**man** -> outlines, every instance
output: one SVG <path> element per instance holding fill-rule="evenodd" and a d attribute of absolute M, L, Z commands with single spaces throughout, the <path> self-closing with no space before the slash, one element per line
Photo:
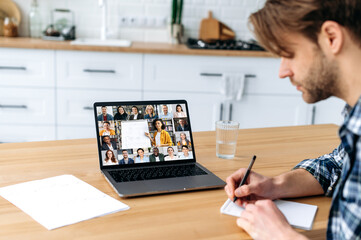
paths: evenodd
<path fill-rule="evenodd" d="M 132 108 L 132 114 L 131 114 L 129 119 L 131 120 L 144 119 L 144 118 L 143 114 L 139 113 L 138 107 L 134 106 Z"/>
<path fill-rule="evenodd" d="M 163 114 L 160 114 L 160 118 L 163 119 L 171 119 L 173 116 L 173 114 L 168 112 L 168 106 L 166 105 L 164 105 L 162 106 Z"/>
<path fill-rule="evenodd" d="M 122 150 L 123 159 L 119 161 L 119 165 L 128 164 L 134 164 L 134 160 L 131 158 L 129 158 L 127 150 Z"/>
<path fill-rule="evenodd" d="M 107 108 L 106 106 L 102 106 L 101 108 L 102 112 L 102 114 L 98 115 L 97 118 L 98 121 L 110 121 L 114 120 L 114 119 L 112 115 L 107 113 Z"/>
<path fill-rule="evenodd" d="M 182 148 L 182 153 L 179 154 L 179 158 L 182 159 L 193 159 L 193 156 L 191 152 L 189 152 L 189 149 L 187 145 L 183 145 Z"/>
<path fill-rule="evenodd" d="M 117 149 L 116 142 L 112 141 L 111 141 L 109 136 L 104 136 L 102 140 L 103 144 L 102 145 L 102 150 L 115 150 Z"/>
<path fill-rule="evenodd" d="M 190 131 L 189 125 L 185 123 L 187 122 L 183 119 L 180 119 L 179 121 L 179 125 L 177 127 L 177 131 Z"/>
<path fill-rule="evenodd" d="M 110 122 L 106 121 L 103 124 L 103 130 L 101 130 L 99 134 L 101 135 L 99 136 L 114 135 L 115 135 L 115 130 L 111 129 L 110 128 Z"/>
<path fill-rule="evenodd" d="M 159 149 L 156 147 L 154 147 L 153 150 L 153 155 L 152 153 L 149 157 L 150 162 L 159 162 L 159 161 L 163 162 L 164 160 L 164 154 L 160 153 L 159 154 Z"/>
<path fill-rule="evenodd" d="M 327 239 L 360 239 L 361 235 L 361 101 L 361 70 L 360 66 L 361 52 L 361 26 L 360 22 L 361 0 L 351 0 L 325 1 L 319 0 L 267 0 L 264 8 L 251 15 L 250 20 L 253 26 L 257 39 L 265 48 L 281 57 L 281 64 L 279 74 L 281 78 L 289 77 L 291 82 L 302 94 L 303 99 L 310 104 L 334 96 L 346 100 L 348 113 L 339 131 L 341 145 L 332 152 L 316 159 L 307 159 L 298 164 L 292 171 L 270 178 L 251 172 L 245 185 L 237 187 L 247 170 L 242 168 L 227 178 L 227 184 L 225 188 L 229 198 L 238 197 L 237 204 L 245 204 L 245 209 L 236 223 L 256 239 L 305 239 L 305 237 L 292 229 L 285 218 L 272 201 L 263 199 L 273 199 L 289 197 L 297 197 L 324 194 L 333 197 L 327 231 Z"/>

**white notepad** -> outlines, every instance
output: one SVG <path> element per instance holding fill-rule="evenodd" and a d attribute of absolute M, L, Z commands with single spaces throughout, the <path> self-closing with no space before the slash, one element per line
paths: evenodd
<path fill-rule="evenodd" d="M 313 205 L 299 203 L 295 202 L 280 200 L 275 200 L 274 202 L 279 209 L 285 216 L 290 225 L 294 227 L 307 230 L 311 230 L 316 212 L 317 210 L 317 206 Z M 241 213 L 244 209 L 234 203 L 229 198 L 223 205 L 220 209 L 221 213 L 237 217 L 240 217 Z"/>
<path fill-rule="evenodd" d="M 71 175 L 63 175 L 54 177 L 22 183 L 0 188 L 0 195 L 32 217 L 36 221 L 49 230 L 97 217 L 116 212 L 129 209 L 129 206 L 107 195 L 83 181 Z"/>

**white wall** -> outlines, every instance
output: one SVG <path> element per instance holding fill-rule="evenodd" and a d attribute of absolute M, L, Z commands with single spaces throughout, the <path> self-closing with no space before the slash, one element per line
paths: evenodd
<path fill-rule="evenodd" d="M 169 22 L 169 18 L 171 10 L 171 0 L 108 0 L 108 11 L 110 28 L 115 38 L 129 39 L 135 41 L 148 41 L 165 42 L 169 41 L 167 28 L 164 24 L 162 27 L 134 27 L 125 26 L 121 22 L 122 18 L 128 17 L 146 18 L 151 21 L 155 20 Z M 214 17 L 222 21 L 235 31 L 238 39 L 248 40 L 252 36 L 247 27 L 247 19 L 250 14 L 259 8 L 264 4 L 265 0 L 184 0 L 183 17 L 183 21 L 186 37 L 198 38 L 200 20 L 208 15 L 208 10 L 212 10 Z M 77 37 L 88 37 L 97 38 L 100 36 L 101 12 L 98 6 L 98 0 L 38 0 L 40 10 L 42 15 L 44 28 L 50 23 L 50 11 L 55 8 L 67 8 L 75 12 L 75 21 L 77 28 Z M 28 16 L 31 0 L 13 0 L 19 7 L 22 13 L 22 20 L 19 31 L 21 36 L 29 36 L 28 23 Z"/>

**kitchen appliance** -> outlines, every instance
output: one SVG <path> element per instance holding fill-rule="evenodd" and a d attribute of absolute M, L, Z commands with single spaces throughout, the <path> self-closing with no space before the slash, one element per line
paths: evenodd
<path fill-rule="evenodd" d="M 74 14 L 71 10 L 67 9 L 54 9 L 52 12 L 51 16 L 52 22 L 45 30 L 42 37 L 44 40 L 56 40 L 60 41 L 67 40 L 73 40 L 76 38 L 74 20 Z"/>
<path fill-rule="evenodd" d="M 210 42 L 206 42 L 200 39 L 197 39 L 189 38 L 186 43 L 186 47 L 193 49 L 202 49 L 223 50 L 239 50 L 260 51 L 265 51 L 263 48 L 254 41 L 232 40 L 215 40 Z"/>

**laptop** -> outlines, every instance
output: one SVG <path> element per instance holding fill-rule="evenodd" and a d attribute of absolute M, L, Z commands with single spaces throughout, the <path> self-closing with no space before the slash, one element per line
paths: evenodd
<path fill-rule="evenodd" d="M 114 189 L 120 197 L 129 197 L 195 190 L 205 189 L 220 188 L 225 186 L 226 183 L 196 161 L 196 151 L 193 140 L 188 104 L 185 100 L 163 100 L 161 101 L 114 102 L 94 102 L 94 109 L 100 169 L 105 178 Z"/>

